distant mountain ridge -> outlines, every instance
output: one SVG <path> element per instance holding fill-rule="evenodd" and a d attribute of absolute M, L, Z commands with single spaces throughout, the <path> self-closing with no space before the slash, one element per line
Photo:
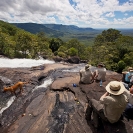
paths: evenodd
<path fill-rule="evenodd" d="M 18 27 L 34 34 L 35 34 L 41 31 L 45 32 L 47 34 L 63 34 L 64 32 L 67 33 L 78 33 L 76 32 L 80 33 L 83 32 L 81 33 L 86 33 L 91 31 L 95 31 L 95 29 L 91 28 L 80 28 L 77 26 L 73 25 L 69 25 L 55 24 L 45 24 L 29 23 L 11 23 Z"/>
<path fill-rule="evenodd" d="M 14 25 L 18 27 L 19 28 L 24 29 L 24 30 L 34 34 L 41 32 L 41 31 L 49 35 L 54 35 L 54 34 L 58 35 L 62 34 L 63 36 L 63 33 L 49 28 L 43 25 L 43 24 L 29 23 L 11 23 Z"/>
<path fill-rule="evenodd" d="M 83 42 L 83 43 L 88 45 L 88 41 L 89 43 L 90 41 L 91 45 L 96 35 L 102 32 L 101 31 L 91 28 L 81 28 L 77 26 L 73 25 L 69 25 L 55 24 L 45 24 L 29 23 L 10 23 L 12 24 L 19 28 L 20 28 L 31 33 L 36 34 L 40 32 L 44 32 L 48 37 L 57 38 L 59 38 L 63 40 L 63 41 L 67 41 L 71 39 L 77 39 L 81 42 Z"/>
<path fill-rule="evenodd" d="M 81 33 L 93 31 L 96 29 L 90 28 L 81 28 L 77 26 L 73 25 L 69 25 L 55 24 L 44 24 L 44 26 L 48 27 L 48 28 L 63 32 L 75 32 L 73 33 L 78 32 L 83 32 Z"/>

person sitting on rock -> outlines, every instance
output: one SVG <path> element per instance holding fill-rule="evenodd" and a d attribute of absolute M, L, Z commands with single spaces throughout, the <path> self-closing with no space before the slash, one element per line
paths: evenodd
<path fill-rule="evenodd" d="M 124 79 L 123 83 L 126 89 L 129 90 L 133 84 L 133 68 L 131 67 L 129 67 L 128 70 L 128 72 L 121 72 L 123 73 Z"/>
<path fill-rule="evenodd" d="M 93 75 L 93 79 L 97 81 L 98 81 L 102 80 L 104 83 L 106 74 L 106 68 L 104 68 L 104 64 L 100 63 L 101 64 L 98 64 L 97 68 L 94 72 Z"/>
<path fill-rule="evenodd" d="M 128 71 L 125 75 L 125 81 L 124 82 L 128 84 L 130 83 L 131 78 L 133 74 L 133 68 L 131 66 L 130 68 L 129 66 Z"/>
<path fill-rule="evenodd" d="M 78 83 L 89 84 L 93 82 L 92 80 L 92 76 L 93 74 L 90 69 L 91 65 L 87 65 L 89 64 L 85 65 L 85 69 L 84 70 L 80 70 L 80 82 Z"/>
<path fill-rule="evenodd" d="M 89 122 L 91 122 L 91 115 L 93 111 L 93 123 L 96 128 L 98 128 L 99 123 L 98 119 L 100 118 L 104 121 L 103 122 L 115 123 L 119 121 L 123 112 L 125 109 L 128 102 L 128 98 L 124 93 L 125 89 L 126 90 L 122 82 L 115 81 L 111 81 L 106 87 L 106 90 L 107 92 L 101 96 L 100 100 L 98 101 L 94 99 L 91 99 L 89 102 L 89 104 L 86 111 L 86 120 Z"/>

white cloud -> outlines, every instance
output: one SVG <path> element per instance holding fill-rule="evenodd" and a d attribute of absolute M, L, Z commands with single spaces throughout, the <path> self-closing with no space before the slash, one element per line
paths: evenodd
<path fill-rule="evenodd" d="M 133 28 L 133 20 L 133 16 L 132 16 L 130 17 L 126 19 L 125 18 L 125 23 L 130 24 L 131 24 Z"/>
<path fill-rule="evenodd" d="M 104 16 L 110 17 L 114 17 L 115 16 L 113 12 L 109 12 L 111 13 L 108 13 Z"/>
<path fill-rule="evenodd" d="M 110 26 L 112 25 L 112 21 L 107 20 L 108 17 L 115 17 L 115 11 L 124 12 L 122 13 L 126 16 L 127 15 L 126 11 L 133 11 L 133 0 L 130 0 L 125 3 L 121 4 L 120 4 L 119 0 L 74 0 L 72 1 L 76 3 L 76 5 L 71 5 L 68 0 L 47 0 L 49 1 L 39 0 L 1 0 L 0 3 L 0 19 L 5 21 L 12 22 L 25 22 L 46 23 L 57 23 L 59 22 L 63 24 L 69 24 L 67 25 L 74 24 L 79 26 L 89 27 L 98 25 L 100 28 L 100 24 L 102 26 Z M 122 25 L 118 25 L 115 23 L 120 21 L 116 19 L 115 18 L 114 24 L 115 26 L 115 24 L 120 27 Z M 125 20 L 121 17 L 121 21 Z M 54 19 L 58 17 L 58 20 Z M 102 17 L 105 15 L 106 18 Z"/>

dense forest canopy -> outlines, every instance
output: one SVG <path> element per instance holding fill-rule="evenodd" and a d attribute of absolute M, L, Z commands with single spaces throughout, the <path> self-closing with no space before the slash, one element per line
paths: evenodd
<path fill-rule="evenodd" d="M 119 30 L 113 29 L 104 30 L 103 32 L 95 37 L 94 44 L 91 46 L 87 46 L 76 39 L 72 39 L 66 42 L 64 42 L 59 38 L 54 38 L 46 37 L 45 33 L 44 32 L 40 32 L 36 34 L 32 34 L 16 27 L 15 26 L 5 22 L 1 21 L 0 22 L 0 54 L 6 55 L 7 57 L 14 58 L 37 58 L 39 54 L 40 55 L 42 56 L 50 59 L 54 57 L 54 56 L 58 56 L 63 58 L 67 58 L 71 56 L 77 56 L 82 60 L 87 60 L 89 64 L 95 65 L 99 62 L 103 62 L 106 66 L 107 69 L 119 72 L 123 72 L 121 71 L 129 66 L 133 66 L 133 37 L 131 36 L 126 36 L 121 34 Z"/>

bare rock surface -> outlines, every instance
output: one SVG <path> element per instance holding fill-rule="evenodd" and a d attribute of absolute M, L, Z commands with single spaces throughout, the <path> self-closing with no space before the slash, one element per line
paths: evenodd
<path fill-rule="evenodd" d="M 17 96 L 11 105 L 1 113 L 0 118 L 0 133 L 132 133 L 133 131 L 133 127 L 132 129 L 133 122 L 129 120 L 129 122 L 125 119 L 115 124 L 102 123 L 100 127 L 97 132 L 92 124 L 87 122 L 85 118 L 86 109 L 90 98 L 94 98 L 98 100 L 105 91 L 105 87 L 110 81 L 115 80 L 122 80 L 122 75 L 114 72 L 108 71 L 106 77 L 106 81 L 104 82 L 102 87 L 100 87 L 98 82 L 94 82 L 91 84 L 79 84 L 79 67 L 83 67 L 78 64 L 66 64 L 56 63 L 54 64 L 50 64 L 44 65 L 42 70 L 42 66 L 35 67 L 29 68 L 0 68 L 0 109 L 4 108 L 9 100 L 13 95 L 10 94 L 10 92 L 2 93 L 2 89 L 4 85 L 8 86 L 7 85 L 15 83 L 20 80 L 23 81 L 30 81 L 30 83 L 24 86 L 24 93 L 20 94 L 18 90 Z M 72 85 L 74 84 L 78 85 L 75 87 Z M 49 85 L 43 85 L 47 83 Z"/>

